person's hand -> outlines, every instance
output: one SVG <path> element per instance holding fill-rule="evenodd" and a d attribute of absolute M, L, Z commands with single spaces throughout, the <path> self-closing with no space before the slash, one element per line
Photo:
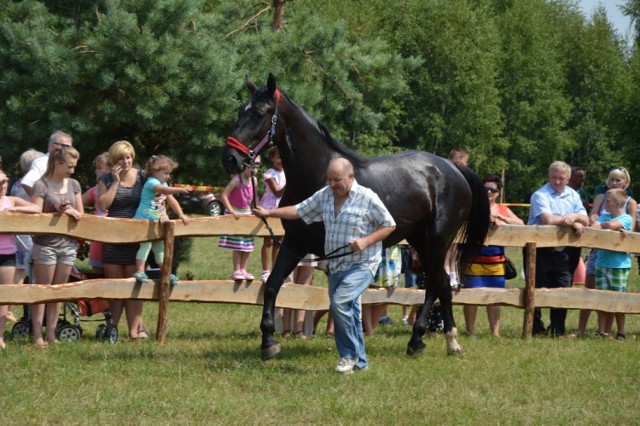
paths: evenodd
<path fill-rule="evenodd" d="M 181 216 L 180 214 L 180 219 L 181 219 L 184 225 L 188 225 L 190 220 L 190 217 L 184 214 L 182 214 Z"/>
<path fill-rule="evenodd" d="M 270 211 L 261 206 L 257 206 L 256 208 L 252 209 L 253 214 L 261 218 L 265 218 L 268 217 L 269 212 Z"/>
<path fill-rule="evenodd" d="M 575 222 L 576 224 L 577 215 L 573 214 L 566 214 L 561 217 L 561 221 L 560 225 L 563 226 L 573 226 Z"/>
<path fill-rule="evenodd" d="M 163 224 L 169 221 L 170 220 L 167 214 L 162 214 L 159 220 L 160 224 Z"/>
<path fill-rule="evenodd" d="M 353 240 L 348 244 L 353 253 L 357 253 L 364 250 L 367 246 L 366 242 L 362 239 L 356 239 L 354 240 Z"/>
<path fill-rule="evenodd" d="M 584 225 L 578 222 L 574 222 L 572 226 L 574 228 L 576 236 L 579 236 L 583 234 L 585 229 Z"/>
<path fill-rule="evenodd" d="M 122 168 L 120 165 L 116 164 L 111 169 L 111 173 L 114 184 L 115 182 L 119 183 L 121 179 L 120 178 L 120 173 L 122 169 Z"/>
<path fill-rule="evenodd" d="M 82 218 L 82 213 L 81 213 L 77 210 L 74 208 L 69 206 L 64 210 L 63 214 L 65 214 L 75 219 L 76 220 L 80 220 L 81 216 Z"/>
<path fill-rule="evenodd" d="M 190 187 L 179 187 L 179 192 L 180 194 L 184 194 L 188 193 L 192 191 L 192 188 Z"/>

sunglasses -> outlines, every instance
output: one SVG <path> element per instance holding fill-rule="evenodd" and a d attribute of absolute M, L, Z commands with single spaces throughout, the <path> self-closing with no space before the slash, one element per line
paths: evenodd
<path fill-rule="evenodd" d="M 500 190 L 497 188 L 485 187 L 485 189 L 487 192 L 494 193 L 498 193 Z"/>

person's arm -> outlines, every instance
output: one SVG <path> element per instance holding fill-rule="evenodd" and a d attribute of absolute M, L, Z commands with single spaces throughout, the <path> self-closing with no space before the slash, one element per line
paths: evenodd
<path fill-rule="evenodd" d="M 169 195 L 173 195 L 187 193 L 193 190 L 189 187 L 178 187 L 164 186 L 161 184 L 157 184 L 151 189 L 158 194 Z"/>
<path fill-rule="evenodd" d="M 42 209 L 38 205 L 31 202 L 25 200 L 19 197 L 9 196 L 8 198 L 13 206 L 5 210 L 10 212 L 31 213 L 41 213 Z"/>
<path fill-rule="evenodd" d="M 524 225 L 524 222 L 507 207 L 505 207 L 507 213 L 503 215 L 498 213 L 498 214 L 493 216 L 494 220 L 494 224 L 497 226 L 504 224 L 517 225 Z"/>
<path fill-rule="evenodd" d="M 98 183 L 98 202 L 96 207 L 101 210 L 108 210 L 112 203 L 117 193 L 118 188 L 120 183 L 120 174 L 121 166 L 115 165 L 112 169 L 111 175 L 112 179 L 112 183 L 108 189 L 104 183 L 101 178 Z"/>
<path fill-rule="evenodd" d="M 86 191 L 82 194 L 82 198 L 83 206 L 89 206 L 93 204 L 93 200 L 90 193 L 93 189 L 94 188 L 90 188 L 90 189 Z"/>
<path fill-rule="evenodd" d="M 623 229 L 623 225 L 620 221 L 614 220 L 610 220 L 605 222 L 604 221 L 601 225 L 602 230 L 603 229 L 615 231 L 619 231 Z"/>
<path fill-rule="evenodd" d="M 167 195 L 166 201 L 168 206 L 178 217 L 186 225 L 190 222 L 190 217 L 185 214 L 184 213 L 178 201 L 171 195 Z"/>
<path fill-rule="evenodd" d="M 367 236 L 349 242 L 349 246 L 354 253 L 361 251 L 365 249 L 369 246 L 383 240 L 389 236 L 394 230 L 396 226 L 380 226 Z"/>
<path fill-rule="evenodd" d="M 277 185 L 276 179 L 272 178 L 267 178 L 265 182 L 271 191 L 276 197 L 280 198 L 284 195 L 286 185 L 285 184 L 282 188 L 278 188 Z"/>
<path fill-rule="evenodd" d="M 226 210 L 232 214 L 237 220 L 240 216 L 234 211 L 230 202 L 228 198 L 232 191 L 239 183 L 239 177 L 237 180 L 234 176 L 227 185 L 222 192 L 220 196 L 220 200 L 221 200 Z"/>
<path fill-rule="evenodd" d="M 268 217 L 286 219 L 292 220 L 301 218 L 295 205 L 289 206 L 281 207 L 271 210 L 266 209 L 260 205 L 251 211 L 255 214 L 255 215 L 262 218 L 270 218 Z"/>
<path fill-rule="evenodd" d="M 84 212 L 84 209 L 82 201 L 82 195 L 79 191 L 75 196 L 76 200 L 76 206 L 75 208 L 69 205 L 62 211 L 62 214 L 65 214 L 79 221 Z"/>
<path fill-rule="evenodd" d="M 599 212 L 602 204 L 604 200 L 604 194 L 598 194 L 594 199 L 594 201 L 591 209 L 589 213 L 589 219 L 590 223 L 592 223 L 596 221 L 599 215 Z"/>
<path fill-rule="evenodd" d="M 637 224 L 636 225 L 637 210 L 638 206 L 636 201 L 632 197 L 627 204 L 627 209 L 626 213 L 630 215 L 632 219 L 632 225 L 631 229 L 632 231 L 636 228 Z"/>

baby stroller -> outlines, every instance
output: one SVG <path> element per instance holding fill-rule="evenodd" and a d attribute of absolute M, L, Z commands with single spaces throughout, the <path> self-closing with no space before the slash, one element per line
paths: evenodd
<path fill-rule="evenodd" d="M 75 302 L 65 302 L 56 327 L 56 337 L 60 340 L 74 341 L 82 338 L 83 330 L 81 326 L 81 322 L 104 321 L 105 323 L 99 325 L 96 331 L 96 339 L 102 341 L 108 341 L 113 344 L 117 342 L 118 338 L 118 332 L 117 327 L 113 324 L 108 301 L 104 299 L 82 299 Z M 32 326 L 29 305 L 23 305 L 23 317 L 12 327 L 12 336 L 16 339 L 26 339 L 32 332 Z M 70 273 L 69 282 L 83 281 L 89 278 L 99 278 L 99 275 L 86 274 L 79 271 L 77 267 L 73 266 L 72 272 Z M 31 263 L 29 258 L 25 263 L 25 277 L 31 277 Z M 83 319 L 80 317 L 89 317 L 98 313 L 103 313 L 104 319 Z M 69 313 L 72 317 L 72 322 L 67 319 Z"/>
<path fill-rule="evenodd" d="M 74 302 L 65 302 L 56 328 L 56 335 L 59 340 L 67 340 L 74 341 L 82 338 L 83 332 L 81 325 L 82 322 L 99 322 L 104 321 L 104 324 L 98 325 L 95 336 L 97 341 L 108 341 L 114 345 L 118 339 L 118 331 L 116 326 L 112 322 L 112 316 L 109 310 L 109 302 L 105 299 L 81 299 Z M 81 281 L 92 278 L 98 278 L 103 277 L 98 274 L 82 273 L 74 266 L 69 278 L 69 282 L 74 282 Z M 101 312 L 103 315 L 103 319 L 82 319 L 82 317 L 90 317 Z M 68 313 L 72 318 L 72 322 L 67 319 Z"/>

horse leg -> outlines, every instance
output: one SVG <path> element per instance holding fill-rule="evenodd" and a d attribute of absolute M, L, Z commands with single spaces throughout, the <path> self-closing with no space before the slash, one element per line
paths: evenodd
<path fill-rule="evenodd" d="M 424 350 L 426 346 L 423 341 L 423 337 L 427 329 L 427 319 L 435 299 L 433 292 L 426 291 L 426 293 L 424 305 L 420 308 L 412 329 L 412 336 L 407 347 L 407 355 L 412 356 L 420 356 L 424 354 Z"/>
<path fill-rule="evenodd" d="M 296 257 L 290 248 L 286 247 L 283 241 L 283 246 L 280 250 L 273 269 L 267 281 L 264 291 L 264 296 L 263 313 L 260 325 L 261 333 L 262 331 L 261 357 L 263 361 L 269 360 L 277 355 L 281 350 L 281 345 L 274 339 L 275 327 L 275 311 L 276 299 L 284 280 L 293 270 L 298 263 L 299 257 Z"/>
<path fill-rule="evenodd" d="M 441 305 L 443 321 L 444 321 L 444 330 L 446 339 L 447 351 L 447 355 L 457 355 L 461 356 L 464 355 L 464 349 L 458 344 L 457 339 L 458 334 L 453 316 L 452 307 L 452 291 L 448 275 L 444 273 L 443 280 L 443 286 L 441 290 L 439 298 Z"/>

